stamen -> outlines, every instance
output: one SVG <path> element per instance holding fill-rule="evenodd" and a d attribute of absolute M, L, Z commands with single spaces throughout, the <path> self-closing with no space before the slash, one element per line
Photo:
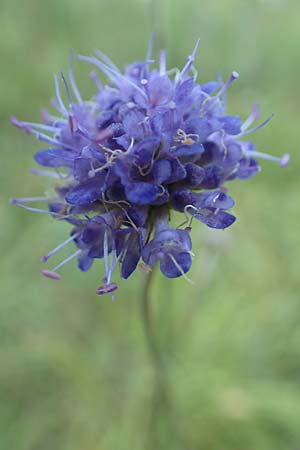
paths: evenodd
<path fill-rule="evenodd" d="M 62 215 L 62 214 L 36 208 L 25 206 L 24 204 L 20 203 L 17 200 L 19 199 L 13 199 L 15 198 L 11 199 L 10 198 L 10 202 L 21 208 L 29 211 L 36 212 L 44 214 L 58 217 L 63 218 L 67 218 L 72 217 L 69 215 Z"/>
<path fill-rule="evenodd" d="M 56 197 L 45 196 L 42 196 L 38 197 L 33 197 L 19 198 L 15 198 L 11 199 L 11 202 L 14 203 L 27 203 L 36 202 L 51 201 L 55 201 L 60 200 Z"/>
<path fill-rule="evenodd" d="M 112 266 L 111 267 L 111 272 L 112 274 L 115 269 L 117 265 L 123 256 L 124 254 L 124 252 L 120 252 L 120 253 L 116 259 L 115 260 Z"/>
<path fill-rule="evenodd" d="M 78 129 L 78 123 L 76 117 L 75 117 L 71 115 L 69 115 L 68 118 L 69 125 L 71 133 L 74 134 Z"/>
<path fill-rule="evenodd" d="M 233 71 L 230 76 L 228 80 L 226 82 L 222 87 L 218 93 L 216 94 L 214 98 L 217 98 L 223 95 L 228 88 L 232 83 L 232 82 L 236 80 L 239 76 L 238 72 L 234 71 Z"/>
<path fill-rule="evenodd" d="M 76 131 L 83 137 L 87 139 L 91 142 L 97 142 L 97 140 L 93 140 L 89 135 L 87 130 L 86 130 L 81 127 L 77 126 L 77 127 Z"/>
<path fill-rule="evenodd" d="M 73 64 L 74 56 L 71 50 L 69 53 L 69 58 L 70 62 L 69 67 L 69 77 L 72 89 L 77 100 L 79 104 L 82 104 L 83 102 L 82 98 L 76 84 L 74 76 L 73 68 Z"/>
<path fill-rule="evenodd" d="M 199 209 L 194 206 L 195 205 L 189 204 L 184 207 L 184 212 L 186 219 L 186 220 L 181 226 L 186 224 L 187 222 L 188 224 L 188 228 L 193 229 L 191 228 L 194 217 L 194 214 L 191 212 L 189 213 L 188 209 L 192 209 L 195 214 L 196 212 L 196 215 L 199 211 Z M 191 216 L 190 218 L 188 214 L 188 212 Z"/>
<path fill-rule="evenodd" d="M 38 175 L 52 178 L 56 179 L 60 179 L 64 177 L 62 176 L 60 176 L 60 174 L 56 172 L 46 171 L 48 170 L 43 170 L 35 168 L 33 168 L 30 170 L 32 174 L 34 174 Z M 68 175 L 64 176 L 67 177 L 67 176 Z"/>
<path fill-rule="evenodd" d="M 129 223 L 133 229 L 137 232 L 139 232 L 138 228 L 137 227 L 131 218 L 128 214 L 126 210 L 119 204 L 116 205 L 123 211 L 126 216 L 126 219 L 127 217 Z"/>
<path fill-rule="evenodd" d="M 132 227 L 133 228 L 138 232 L 138 229 L 128 214 L 126 210 L 126 209 L 121 206 L 121 203 L 123 203 L 127 206 L 130 206 L 130 204 L 124 200 L 117 201 L 107 200 L 105 197 L 104 192 L 102 195 L 102 200 L 104 204 L 105 208 L 106 207 L 106 203 L 114 205 L 121 209 L 121 210 L 124 214 L 127 217 L 128 221 Z"/>
<path fill-rule="evenodd" d="M 102 200 L 105 204 L 106 203 L 118 206 L 119 207 L 121 203 L 122 203 L 127 206 L 131 206 L 130 203 L 124 200 L 118 200 L 120 201 L 114 200 L 116 201 L 109 200 L 105 198 L 105 193 L 102 193 Z"/>
<path fill-rule="evenodd" d="M 192 209 L 193 210 L 197 213 L 199 212 L 199 209 L 194 206 L 195 205 L 189 204 L 184 207 L 184 212 L 187 213 L 188 211 L 188 209 Z"/>
<path fill-rule="evenodd" d="M 98 288 L 96 292 L 98 295 L 102 295 L 110 293 L 112 293 L 118 289 L 118 287 L 117 283 L 113 283 L 103 285 Z M 113 298 L 114 300 L 114 295 Z"/>
<path fill-rule="evenodd" d="M 61 262 L 51 270 L 51 272 L 55 272 L 59 269 L 65 265 L 70 261 L 79 255 L 82 251 L 81 249 L 80 249 L 76 251 L 64 260 Z"/>
<path fill-rule="evenodd" d="M 184 209 L 185 220 L 176 227 L 176 229 L 179 229 L 186 225 L 187 223 L 191 222 L 191 218 L 188 215 L 186 210 L 186 206 Z M 183 229 L 189 228 L 191 227 L 188 227 L 190 226 L 186 227 Z M 189 206 L 188 204 L 187 206 Z"/>
<path fill-rule="evenodd" d="M 254 157 L 261 158 L 267 160 L 273 161 L 278 163 L 282 168 L 287 166 L 289 162 L 290 158 L 290 155 L 288 154 L 284 154 L 283 156 L 279 157 L 275 157 L 275 156 L 260 152 L 259 152 L 252 150 L 248 150 L 250 151 L 245 151 L 246 156 L 250 157 Z"/>
<path fill-rule="evenodd" d="M 111 68 L 107 66 L 96 58 L 97 57 L 89 57 L 81 55 L 77 55 L 78 59 L 84 61 L 88 62 L 97 66 L 112 82 L 116 84 L 116 86 L 120 87 L 119 79 L 121 76 L 119 73 L 115 74 L 115 71 Z"/>
<path fill-rule="evenodd" d="M 89 170 L 88 175 L 89 178 L 94 178 L 96 173 L 97 172 L 95 171 L 99 169 L 95 169 L 94 170 L 92 162 L 91 164 L 92 168 Z M 102 168 L 103 167 L 99 168 L 102 169 Z"/>
<path fill-rule="evenodd" d="M 63 261 L 51 270 L 42 270 L 41 273 L 46 277 L 55 280 L 59 280 L 61 279 L 61 275 L 57 273 L 57 270 L 64 266 L 66 264 L 80 254 L 83 251 L 80 249 L 78 250 Z"/>
<path fill-rule="evenodd" d="M 280 166 L 282 167 L 286 167 L 289 163 L 290 159 L 290 155 L 288 154 L 284 154 L 281 158 L 280 162 Z"/>
<path fill-rule="evenodd" d="M 126 151 L 119 149 L 112 150 L 97 141 L 96 141 L 99 145 L 103 151 L 108 153 L 111 155 L 108 162 L 112 163 L 115 158 L 124 156 L 128 155 L 131 151 L 134 145 L 134 138 L 131 138 L 130 144 Z M 107 154 L 106 157 L 108 158 Z"/>
<path fill-rule="evenodd" d="M 32 131 L 30 126 L 23 122 L 19 120 L 14 116 L 13 115 L 10 119 L 10 122 L 16 127 L 23 130 L 24 131 L 28 134 L 30 134 Z"/>
<path fill-rule="evenodd" d="M 35 135 L 37 139 L 57 146 L 61 146 L 62 144 L 62 142 L 61 142 L 54 138 L 52 138 L 47 135 L 43 133 L 41 133 L 33 129 L 32 128 L 31 133 Z M 72 150 L 76 151 L 76 149 L 66 143 L 64 143 L 64 147 L 69 149 Z"/>
<path fill-rule="evenodd" d="M 51 121 L 50 119 L 50 115 L 47 109 L 43 108 L 42 108 L 40 112 L 40 116 L 42 121 L 45 123 L 47 123 Z"/>
<path fill-rule="evenodd" d="M 134 139 L 132 136 L 130 143 L 130 144 L 125 153 L 127 154 L 130 153 L 134 145 Z"/>
<path fill-rule="evenodd" d="M 52 133 L 56 133 L 60 131 L 58 127 L 54 126 L 50 126 L 41 124 L 28 122 L 24 122 L 20 121 L 14 117 L 11 118 L 11 123 L 18 128 L 22 129 L 24 131 L 28 134 L 34 134 L 38 140 L 42 140 L 43 141 L 57 146 L 61 146 L 62 144 L 60 141 L 45 134 L 38 131 L 38 128 Z M 72 150 L 77 150 L 72 147 L 66 143 L 64 146 L 65 147 Z"/>
<path fill-rule="evenodd" d="M 119 69 L 112 61 L 112 60 L 99 50 L 97 49 L 95 49 L 95 52 L 98 57 L 105 63 L 110 67 L 116 71 L 117 72 L 121 73 Z"/>
<path fill-rule="evenodd" d="M 150 164 L 144 167 L 140 167 L 138 164 L 134 163 L 133 164 L 138 170 L 141 176 L 144 176 L 142 177 L 149 175 L 149 173 L 151 173 L 153 167 L 154 161 L 153 156 L 150 163 Z"/>
<path fill-rule="evenodd" d="M 105 271 L 107 277 L 108 271 L 108 243 L 107 230 L 105 229 L 104 235 L 103 250 L 104 257 Z"/>
<path fill-rule="evenodd" d="M 115 261 L 115 250 L 113 247 L 110 258 L 110 262 L 108 265 L 108 257 L 109 259 L 108 251 L 108 243 L 107 230 L 105 230 L 104 236 L 103 251 L 104 255 L 105 273 L 106 275 L 104 279 L 105 285 L 100 286 L 97 291 L 97 295 L 101 295 L 114 292 L 118 287 L 116 283 L 111 283 L 111 277 L 114 270 L 117 264 L 122 256 L 123 252 L 121 252 Z M 114 301 L 114 295 L 112 295 L 112 301 Z"/>
<path fill-rule="evenodd" d="M 107 127 L 99 132 L 96 137 L 94 141 L 96 142 L 94 143 L 100 143 L 105 140 L 111 138 L 113 134 L 113 130 L 109 127 Z"/>
<path fill-rule="evenodd" d="M 159 184 L 158 187 L 159 187 L 161 191 L 158 195 L 160 197 L 164 195 L 166 191 L 166 188 L 161 184 Z"/>
<path fill-rule="evenodd" d="M 70 106 L 73 102 L 69 88 L 66 80 L 64 76 L 62 71 L 60 71 L 60 74 L 65 87 L 66 92 Z"/>
<path fill-rule="evenodd" d="M 213 198 L 211 202 L 211 206 L 214 207 L 214 205 L 217 201 L 221 194 L 220 192 L 217 192 L 215 196 Z"/>
<path fill-rule="evenodd" d="M 242 123 L 241 130 L 242 132 L 246 130 L 254 121 L 258 120 L 260 113 L 259 105 L 255 104 L 253 106 L 250 114 L 243 124 Z"/>
<path fill-rule="evenodd" d="M 112 155 L 115 155 L 116 154 L 116 150 L 112 150 L 102 144 L 99 143 L 99 147 L 104 151 Z"/>
<path fill-rule="evenodd" d="M 93 80 L 96 85 L 97 88 L 100 92 L 103 88 L 103 85 L 98 76 L 96 72 L 97 71 L 92 71 L 90 74 L 90 78 Z"/>
<path fill-rule="evenodd" d="M 185 273 L 182 268 L 178 263 L 174 257 L 171 253 L 166 254 L 168 255 L 174 264 L 175 266 L 180 272 L 184 279 L 188 282 L 192 284 L 194 284 L 194 283 Z"/>
<path fill-rule="evenodd" d="M 41 274 L 48 278 L 52 279 L 53 280 L 60 280 L 62 276 L 57 273 L 53 271 L 49 270 L 43 270 L 42 269 Z"/>
<path fill-rule="evenodd" d="M 60 115 L 64 114 L 61 110 L 61 109 L 58 102 L 56 98 L 51 98 L 50 101 L 51 105 L 58 111 Z"/>
<path fill-rule="evenodd" d="M 33 168 L 30 170 L 32 174 L 48 177 L 56 179 L 65 179 L 69 177 L 69 175 L 64 173 L 59 173 L 58 171 L 54 172 L 49 171 L 35 168 Z"/>
<path fill-rule="evenodd" d="M 62 243 L 60 244 L 52 250 L 46 255 L 41 258 L 42 263 L 43 262 L 47 262 L 46 261 L 60 250 L 71 242 L 75 240 L 80 234 L 80 232 L 77 232 L 71 236 L 66 240 Z"/>
<path fill-rule="evenodd" d="M 41 116 L 41 120 L 45 123 L 52 123 L 52 126 L 56 127 L 60 127 L 66 124 L 67 122 L 68 121 L 64 118 L 60 116 L 60 117 L 49 114 L 49 113 L 46 109 L 42 109 L 40 114 Z"/>
<path fill-rule="evenodd" d="M 237 135 L 235 135 L 235 138 L 238 138 L 243 137 L 252 133 L 255 132 L 263 127 L 268 123 L 271 121 L 275 114 L 273 112 L 267 119 L 257 126 L 251 129 L 249 129 Z"/>
<path fill-rule="evenodd" d="M 174 138 L 174 142 L 179 142 L 183 144 L 184 145 L 191 145 L 199 141 L 199 136 L 200 135 L 191 133 L 187 134 L 181 129 L 178 129 Z"/>
<path fill-rule="evenodd" d="M 57 127 L 38 123 L 23 121 L 18 120 L 16 117 L 11 117 L 10 120 L 13 125 L 21 129 L 27 133 L 32 133 L 32 128 L 34 128 L 54 133 L 58 131 Z"/>
<path fill-rule="evenodd" d="M 68 112 L 62 100 L 60 91 L 58 78 L 56 74 L 54 74 L 55 89 L 56 93 L 56 98 L 58 102 L 58 105 L 62 114 L 67 116 L 68 114 Z"/>
<path fill-rule="evenodd" d="M 193 74 L 194 81 L 196 81 L 198 76 L 198 71 L 193 65 L 191 68 L 191 71 Z"/>
<path fill-rule="evenodd" d="M 180 70 L 177 68 L 171 68 L 173 69 L 169 69 L 166 73 L 169 75 L 171 75 L 175 74 L 174 81 L 177 82 L 179 78 L 180 74 Z"/>
<path fill-rule="evenodd" d="M 107 168 L 111 166 L 112 162 L 112 160 L 110 160 L 102 166 L 96 169 L 92 168 L 88 173 L 89 178 L 94 178 L 96 174 Z"/>
<path fill-rule="evenodd" d="M 188 60 L 186 64 L 179 75 L 179 79 L 182 81 L 185 75 L 187 75 L 193 64 L 195 60 L 196 55 L 200 42 L 200 38 L 199 38 L 196 43 L 196 44 L 192 53 L 188 58 Z M 175 81 L 177 81 L 176 79 Z"/>
<path fill-rule="evenodd" d="M 113 249 L 110 256 L 110 263 L 108 273 L 106 275 L 106 281 L 109 285 L 111 278 L 114 266 L 115 253 L 114 249 Z"/>
<path fill-rule="evenodd" d="M 135 84 L 135 83 L 125 76 L 106 65 L 100 61 L 95 57 L 88 57 L 80 55 L 77 55 L 79 59 L 93 64 L 100 68 L 120 89 L 121 85 L 121 84 L 125 82 L 129 84 L 135 89 L 147 100 L 148 100 L 148 98 L 145 92 Z"/>

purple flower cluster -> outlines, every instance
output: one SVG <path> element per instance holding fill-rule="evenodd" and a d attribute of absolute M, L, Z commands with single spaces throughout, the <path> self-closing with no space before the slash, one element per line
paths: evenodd
<path fill-rule="evenodd" d="M 71 241 L 77 246 L 76 251 L 52 270 L 43 270 L 43 274 L 53 279 L 60 279 L 57 270 L 73 258 L 77 258 L 79 268 L 86 272 L 96 259 L 104 259 L 105 276 L 97 294 L 112 293 L 118 288 L 111 275 L 118 264 L 121 269 L 121 276 L 126 279 L 134 272 L 140 260 L 144 270 L 150 270 L 158 261 L 164 276 L 175 278 L 185 274 L 191 268 L 192 258 L 190 231 L 193 218 L 212 228 L 223 229 L 233 224 L 235 218 L 229 211 L 235 203 L 227 193 L 224 183 L 236 178 L 247 179 L 259 172 L 258 157 L 275 160 L 283 167 L 288 161 L 288 155 L 277 158 L 256 151 L 255 146 L 243 138 L 267 123 L 272 116 L 252 129 L 251 124 L 258 119 L 258 108 L 254 107 L 248 119 L 242 123 L 240 117 L 226 115 L 224 93 L 239 75 L 234 71 L 226 82 L 216 81 L 200 84 L 196 82 L 195 56 L 199 41 L 182 70 L 175 69 L 167 70 L 165 52 L 161 52 L 157 69 L 152 67 L 154 62 L 149 53 L 145 62 L 136 62 L 126 67 L 123 74 L 101 51 L 92 57 L 78 56 L 79 59 L 92 64 L 109 79 L 109 84 L 103 85 L 94 72 L 93 77 L 98 90 L 92 100 L 84 102 L 75 82 L 71 62 L 68 80 L 61 74 L 68 104 L 62 98 L 58 78 L 55 77 L 56 98 L 52 103 L 58 112 L 58 117 L 42 112 L 43 124 L 26 122 L 12 118 L 12 123 L 46 143 L 48 147 L 35 154 L 36 163 L 48 169 L 34 169 L 34 173 L 55 178 L 58 182 L 54 197 L 37 197 L 13 200 L 17 205 L 27 209 L 44 213 L 69 222 L 72 228 L 70 237 L 43 258 L 44 263 Z M 184 213 L 185 221 L 175 229 L 170 226 L 170 214 L 172 210 Z M 44 200 L 48 203 L 48 210 L 29 207 L 27 203 Z"/>

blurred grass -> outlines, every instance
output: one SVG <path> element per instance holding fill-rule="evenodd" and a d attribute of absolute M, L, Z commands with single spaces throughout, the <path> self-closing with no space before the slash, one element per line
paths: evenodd
<path fill-rule="evenodd" d="M 116 303 L 107 298 L 97 298 L 94 292 L 101 276 L 101 267 L 95 267 L 86 274 L 79 273 L 72 264 L 64 269 L 64 281 L 55 284 L 39 277 L 40 257 L 62 240 L 68 229 L 67 225 L 19 210 L 8 203 L 8 197 L 41 194 L 46 190 L 45 181 L 30 175 L 31 157 L 40 145 L 12 128 L 7 121 L 10 114 L 37 121 L 40 107 L 46 106 L 53 93 L 52 73 L 67 69 L 68 49 L 88 54 L 97 46 L 120 65 L 144 56 L 151 30 L 163 27 L 171 65 L 181 66 L 199 34 L 202 40 L 197 63 L 200 80 L 209 80 L 218 69 L 225 78 L 234 68 L 242 75 L 229 93 L 229 111 L 246 117 L 253 102 L 260 102 L 264 117 L 275 111 L 277 115 L 270 125 L 253 138 L 261 149 L 278 155 L 289 151 L 293 157 L 290 166 L 284 170 L 270 163 L 263 164 L 263 172 L 248 182 L 234 182 L 229 189 L 236 201 L 235 212 L 238 218 L 232 229 L 222 232 L 209 231 L 199 224 L 193 230 L 195 259 L 191 275 L 196 285 L 189 285 L 183 280 L 169 281 L 157 275 L 153 299 L 156 327 L 161 346 L 167 350 L 177 420 L 184 446 L 164 430 L 164 417 L 159 417 L 162 427 L 161 448 L 220 450 L 295 450 L 300 448 L 300 359 L 299 202 L 300 198 L 298 142 L 299 124 L 299 81 L 300 3 L 286 0 L 222 1 L 164 0 L 155 14 L 146 0 L 29 1 L 1 0 L 0 41 L 1 67 L 0 75 L 1 167 L 1 246 L 0 361 L 0 449 L 25 450 L 141 450 L 147 448 L 147 425 L 151 400 L 153 373 L 146 349 L 139 308 L 143 274 L 136 274 L 130 281 L 121 281 Z M 92 87 L 85 79 L 89 68 L 77 64 L 76 71 L 82 91 L 90 95 Z"/>

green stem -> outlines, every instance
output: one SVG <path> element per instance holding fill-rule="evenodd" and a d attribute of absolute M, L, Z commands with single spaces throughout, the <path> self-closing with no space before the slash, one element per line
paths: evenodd
<path fill-rule="evenodd" d="M 147 439 L 147 443 L 150 449 L 157 448 L 168 448 L 172 444 L 173 450 L 184 448 L 179 424 L 177 423 L 176 412 L 176 408 L 174 408 L 168 370 L 165 360 L 165 354 L 161 351 L 157 340 L 152 318 L 153 318 L 151 306 L 151 290 L 155 274 L 155 267 L 150 274 L 148 274 L 144 287 L 142 299 L 142 316 L 149 355 L 151 359 L 154 371 L 154 381 L 153 394 L 150 413 L 149 428 L 149 435 Z"/>
<path fill-rule="evenodd" d="M 142 315 L 149 354 L 152 360 L 157 375 L 160 379 L 164 378 L 165 370 L 163 359 L 157 343 L 152 321 L 151 306 L 150 308 L 151 298 L 151 287 L 154 279 L 155 271 L 155 267 L 147 276 L 144 288 L 142 302 Z"/>
<path fill-rule="evenodd" d="M 163 356 L 158 345 L 153 324 L 151 309 L 151 289 L 155 273 L 155 268 L 147 277 L 144 287 L 142 302 L 142 315 L 144 326 L 147 345 L 154 370 L 154 382 L 152 398 L 150 409 L 149 425 L 147 443 L 150 449 L 157 448 L 161 448 L 167 429 L 169 432 L 169 440 L 172 435 L 171 412 L 168 378 Z"/>

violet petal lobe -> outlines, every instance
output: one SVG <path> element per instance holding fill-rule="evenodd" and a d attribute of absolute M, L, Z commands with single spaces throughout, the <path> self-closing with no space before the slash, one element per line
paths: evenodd
<path fill-rule="evenodd" d="M 137 205 L 148 205 L 152 203 L 157 199 L 161 192 L 160 187 L 155 184 L 150 183 L 146 182 L 140 182 L 138 183 L 128 183 L 125 187 L 126 195 L 128 199 L 132 204 Z"/>
<path fill-rule="evenodd" d="M 70 188 L 67 193 L 65 197 L 67 202 L 73 205 L 81 205 L 94 202 L 101 199 L 103 194 L 105 190 L 105 178 L 102 174 L 102 176 L 98 176 L 91 179 L 83 183 Z"/>

